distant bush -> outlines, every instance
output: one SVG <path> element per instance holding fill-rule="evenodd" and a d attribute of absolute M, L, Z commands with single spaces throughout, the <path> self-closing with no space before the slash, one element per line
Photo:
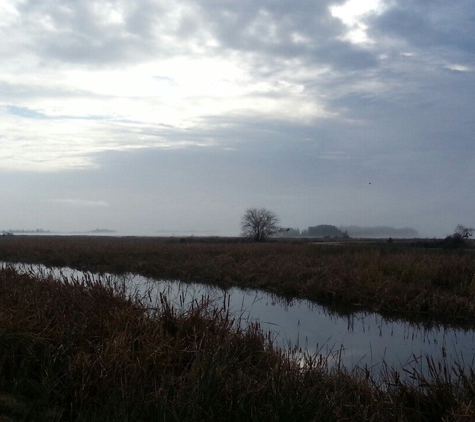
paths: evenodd
<path fill-rule="evenodd" d="M 455 234 L 454 235 L 450 235 L 445 238 L 441 243 L 442 247 L 449 249 L 455 249 L 463 247 L 465 243 L 464 239 L 463 239 Z"/>
<path fill-rule="evenodd" d="M 466 245 L 466 240 L 473 235 L 475 229 L 466 227 L 459 224 L 456 228 L 453 234 L 448 236 L 443 240 L 442 245 L 445 248 L 453 249 L 465 247 Z"/>

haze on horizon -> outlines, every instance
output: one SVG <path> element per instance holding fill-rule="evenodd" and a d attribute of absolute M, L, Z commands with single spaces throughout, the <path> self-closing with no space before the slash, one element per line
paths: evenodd
<path fill-rule="evenodd" d="M 0 0 L 0 229 L 42 229 L 54 231 L 87 231 L 100 227 L 133 234 L 194 231 L 219 235 L 239 235 L 239 220 L 247 207 L 266 207 L 277 213 L 283 226 L 305 228 L 316 225 L 413 227 L 425 238 L 451 234 L 457 224 L 475 226 L 475 200 L 472 189 L 475 178 L 475 118 L 473 108 L 475 73 L 475 3 L 470 1 L 332 0 L 214 2 L 210 0 L 156 0 L 64 1 Z"/>

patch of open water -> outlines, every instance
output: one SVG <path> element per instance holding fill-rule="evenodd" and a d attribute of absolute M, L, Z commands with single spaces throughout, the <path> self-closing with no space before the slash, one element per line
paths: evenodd
<path fill-rule="evenodd" d="M 427 373 L 427 356 L 435 362 L 453 366 L 456 362 L 463 367 L 475 365 L 475 331 L 441 326 L 429 328 L 402 321 L 388 320 L 375 313 L 360 312 L 344 317 L 331 313 L 324 307 L 305 300 L 293 300 L 289 302 L 267 293 L 261 291 L 236 288 L 225 290 L 202 284 L 191 284 L 174 281 L 155 280 L 136 275 L 119 276 L 88 274 L 89 278 L 99 280 L 108 278 L 122 286 L 128 294 L 137 296 L 148 306 L 153 307 L 157 305 L 161 293 L 166 295 L 175 306 L 188 306 L 195 299 L 199 300 L 203 297 L 211 297 L 219 307 L 225 302 L 229 304 L 229 309 L 233 315 L 240 316 L 243 326 L 257 321 L 264 331 L 270 331 L 275 339 L 275 344 L 282 348 L 296 347 L 310 354 L 319 353 L 331 363 L 336 362 L 350 369 L 357 367 L 371 368 L 376 375 L 385 365 L 402 372 L 402 375 L 410 376 L 410 372 L 414 367 L 420 373 Z M 50 269 L 40 265 L 1 264 L 12 265 L 20 272 L 31 272 L 37 275 L 80 280 L 84 278 L 85 273 L 67 268 Z"/>

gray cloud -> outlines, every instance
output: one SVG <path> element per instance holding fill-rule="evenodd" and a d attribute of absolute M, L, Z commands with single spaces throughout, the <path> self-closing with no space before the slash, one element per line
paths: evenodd
<path fill-rule="evenodd" d="M 413 2 L 399 1 L 385 13 L 373 21 L 372 30 L 377 36 L 388 37 L 395 37 L 405 42 L 409 46 L 426 49 L 433 49 L 440 52 L 443 48 L 449 48 L 452 54 L 457 51 L 472 53 L 475 48 L 475 42 L 473 35 L 475 20 L 475 11 L 472 3 L 468 1 L 453 2 L 437 1 L 417 1 Z"/>
<path fill-rule="evenodd" d="M 298 58 L 320 64 L 361 68 L 375 65 L 374 59 L 370 53 L 337 40 L 345 31 L 344 25 L 330 14 L 329 7 L 338 3 L 334 1 L 311 2 L 283 2 L 279 4 L 270 1 L 233 3 L 208 1 L 167 4 L 154 1 L 135 3 L 124 0 L 118 0 L 105 3 L 94 1 L 74 2 L 70 1 L 59 4 L 55 1 L 49 0 L 40 3 L 31 1 L 22 2 L 18 7 L 23 26 L 14 31 L 28 37 L 22 45 L 23 51 L 33 54 L 40 58 L 54 60 L 63 64 L 101 66 L 107 66 L 145 61 L 158 57 L 193 53 L 194 47 L 199 47 L 204 55 L 221 55 L 236 51 L 266 56 L 270 60 Z M 206 44 L 214 39 L 218 46 Z"/>
<path fill-rule="evenodd" d="M 63 204 L 72 206 L 77 207 L 107 207 L 110 205 L 106 202 L 101 200 L 94 200 L 72 199 L 54 199 L 50 202 L 57 204 Z"/>
<path fill-rule="evenodd" d="M 210 1 L 200 3 L 203 16 L 214 37 L 218 40 L 221 48 L 259 55 L 255 62 L 262 60 L 262 56 L 266 57 L 265 70 L 260 70 L 258 66 L 255 71 L 262 75 L 269 71 L 268 67 L 270 63 L 277 67 L 282 66 L 282 60 L 296 58 L 306 63 L 321 66 L 328 65 L 350 69 L 358 69 L 372 67 L 376 63 L 372 53 L 337 39 L 345 34 L 344 25 L 330 14 L 329 6 L 338 4 L 334 1 L 324 1 L 318 2 L 306 1 L 297 3 L 291 2 L 276 3 L 271 1 L 228 3 L 223 5 Z"/>
<path fill-rule="evenodd" d="M 26 1 L 19 6 L 19 12 L 28 29 L 29 35 L 35 39 L 35 43 L 27 49 L 43 58 L 55 59 L 65 63 L 77 64 L 106 65 L 132 59 L 144 58 L 149 54 L 156 50 L 156 40 L 153 32 L 155 25 L 167 20 L 165 8 L 159 7 L 159 3 L 148 1 L 137 3 L 122 1 L 102 2 L 90 1 L 78 2 L 74 1 L 58 2 L 52 0 L 42 2 Z"/>
<path fill-rule="evenodd" d="M 2 185 L 0 203 L 7 213 L 0 218 L 0 226 L 87 230 L 96 227 L 142 231 L 174 229 L 214 230 L 218 233 L 237 234 L 240 214 L 248 205 L 273 207 L 286 225 L 303 227 L 320 223 L 341 224 L 413 226 L 423 234 L 445 235 L 458 223 L 475 226 L 470 188 L 474 173 L 474 146 L 473 93 L 475 86 L 475 8 L 470 1 L 453 2 L 416 0 L 384 2 L 385 8 L 360 17 L 370 43 L 351 42 L 347 34 L 351 28 L 331 14 L 330 6 L 344 1 L 268 1 L 219 2 L 212 0 L 166 2 L 156 1 L 49 1 L 12 3 L 16 11 L 0 9 L 0 34 L 5 41 L 0 47 L 0 128 Z"/>

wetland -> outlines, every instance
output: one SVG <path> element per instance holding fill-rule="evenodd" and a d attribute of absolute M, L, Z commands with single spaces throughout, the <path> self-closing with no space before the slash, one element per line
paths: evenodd
<path fill-rule="evenodd" d="M 474 266 L 472 251 L 428 250 L 406 245 L 318 245 L 301 242 L 279 242 L 257 245 L 234 240 L 50 237 L 15 236 L 0 240 L 0 257 L 4 262 L 27 264 L 23 268 L 5 264 L 0 271 L 1 289 L 1 346 L 0 413 L 13 420 L 53 420 L 170 420 L 466 420 L 474 415 L 472 404 L 475 387 L 473 368 L 473 296 Z M 62 273 L 51 271 L 51 267 L 63 267 Z"/>

